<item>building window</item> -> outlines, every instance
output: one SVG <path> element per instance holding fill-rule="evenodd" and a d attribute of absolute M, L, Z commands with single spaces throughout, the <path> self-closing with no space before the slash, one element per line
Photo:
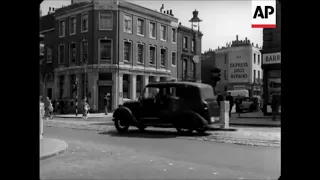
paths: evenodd
<path fill-rule="evenodd" d="M 256 62 L 256 54 L 254 52 L 254 65 Z"/>
<path fill-rule="evenodd" d="M 99 30 L 112 30 L 113 28 L 113 16 L 112 12 L 100 12 L 99 15 L 100 13 L 99 22 Z"/>
<path fill-rule="evenodd" d="M 166 41 L 166 35 L 167 37 L 166 32 L 166 26 L 162 25 L 161 26 L 161 40 Z"/>
<path fill-rule="evenodd" d="M 58 58 L 59 62 L 58 60 L 59 64 L 63 64 L 64 63 L 65 53 L 65 45 L 63 44 L 61 45 L 59 45 L 58 52 L 58 56 L 59 60 Z"/>
<path fill-rule="evenodd" d="M 256 81 L 256 70 L 254 70 L 254 75 L 253 78 L 255 84 Z"/>
<path fill-rule="evenodd" d="M 70 43 L 69 51 L 70 59 L 71 63 L 75 63 L 76 61 L 76 44 L 74 43 Z"/>
<path fill-rule="evenodd" d="M 88 61 L 88 42 L 87 40 L 83 40 L 81 43 L 81 62 L 85 62 Z"/>
<path fill-rule="evenodd" d="M 112 40 L 100 39 L 100 61 L 107 61 L 111 62 L 112 58 Z"/>
<path fill-rule="evenodd" d="M 161 60 L 160 64 L 163 68 L 165 66 L 166 58 L 166 49 L 161 49 Z"/>
<path fill-rule="evenodd" d="M 172 42 L 175 43 L 176 43 L 176 29 L 172 29 Z"/>
<path fill-rule="evenodd" d="M 128 15 L 124 15 L 124 32 L 131 33 L 132 33 L 132 16 Z"/>
<path fill-rule="evenodd" d="M 137 24 L 137 31 L 138 35 L 144 35 L 144 20 L 140 19 L 138 19 Z"/>
<path fill-rule="evenodd" d="M 187 46 L 188 41 L 187 37 L 184 37 L 183 40 L 183 48 L 186 49 L 188 48 L 188 44 Z"/>
<path fill-rule="evenodd" d="M 149 62 L 151 65 L 155 65 L 156 57 L 156 48 L 152 46 L 150 46 L 150 58 Z"/>
<path fill-rule="evenodd" d="M 131 58 L 132 48 L 131 48 L 132 46 L 131 42 L 129 42 L 125 41 L 124 44 L 124 61 L 126 61 L 130 62 Z"/>
<path fill-rule="evenodd" d="M 150 22 L 150 30 L 149 35 L 150 33 L 150 38 L 152 38 L 156 39 L 156 23 L 152 22 Z"/>
<path fill-rule="evenodd" d="M 70 24 L 69 22 L 70 26 L 69 33 L 71 35 L 76 34 L 76 17 L 71 17 L 70 20 Z"/>
<path fill-rule="evenodd" d="M 47 46 L 47 61 L 45 62 L 49 63 L 52 63 L 52 47 L 51 46 Z"/>
<path fill-rule="evenodd" d="M 76 75 L 75 74 L 71 74 L 73 75 L 70 75 L 70 79 L 69 88 L 72 89 L 73 89 L 73 83 L 74 83 L 76 79 Z M 72 98 L 75 98 L 74 93 L 71 89 L 70 93 L 70 97 Z"/>
<path fill-rule="evenodd" d="M 63 75 L 59 77 L 59 94 L 61 100 L 63 98 L 64 90 L 63 85 L 64 87 L 64 76 Z"/>
<path fill-rule="evenodd" d="M 258 54 L 258 65 L 260 65 L 260 54 Z"/>
<path fill-rule="evenodd" d="M 228 80 L 228 77 L 227 70 L 224 70 L 224 79 L 227 80 Z"/>
<path fill-rule="evenodd" d="M 172 52 L 172 65 L 175 66 L 176 64 L 176 52 Z"/>
<path fill-rule="evenodd" d="M 194 77 L 195 73 L 195 63 L 193 62 L 191 62 L 191 77 Z"/>
<path fill-rule="evenodd" d="M 65 20 L 61 20 L 59 23 L 59 37 L 64 37 L 65 35 Z"/>
<path fill-rule="evenodd" d="M 143 64 L 144 60 L 143 62 L 144 56 L 144 45 L 142 44 L 138 44 L 138 52 L 137 57 L 138 55 L 137 59 L 138 57 L 137 62 Z"/>
<path fill-rule="evenodd" d="M 81 31 L 83 32 L 87 32 L 88 30 L 88 14 L 82 14 L 81 27 Z"/>
<path fill-rule="evenodd" d="M 183 77 L 181 78 L 185 79 L 187 75 L 187 60 L 185 59 L 183 59 L 183 64 L 182 69 L 183 67 L 183 73 L 182 71 L 183 75 L 182 73 Z"/>
<path fill-rule="evenodd" d="M 195 46 L 195 41 L 193 40 L 192 39 L 192 44 L 191 51 L 194 52 L 195 51 L 195 47 L 194 44 Z"/>
<path fill-rule="evenodd" d="M 258 69 L 258 83 L 260 83 L 260 71 Z M 258 55 L 258 57 L 259 57 L 259 56 Z"/>

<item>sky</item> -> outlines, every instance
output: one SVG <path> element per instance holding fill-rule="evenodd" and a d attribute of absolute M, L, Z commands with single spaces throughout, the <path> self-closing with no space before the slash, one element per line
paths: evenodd
<path fill-rule="evenodd" d="M 164 10 L 168 10 L 172 9 L 173 14 L 184 26 L 191 27 L 189 20 L 193 17 L 192 13 L 195 9 L 199 12 L 198 16 L 202 21 L 200 24 L 200 31 L 204 34 L 202 38 L 202 52 L 220 47 L 225 46 L 227 42 L 230 42 L 236 39 L 237 34 L 240 40 L 244 40 L 246 36 L 252 43 L 262 46 L 262 29 L 251 28 L 251 0 L 178 0 L 164 0 L 160 1 L 154 0 L 129 0 L 132 2 L 151 9 L 159 11 L 162 4 L 164 4 Z M 71 0 L 44 0 L 40 6 L 43 15 L 46 15 L 50 6 L 53 7 L 59 8 L 63 5 L 66 6 L 71 4 Z"/>

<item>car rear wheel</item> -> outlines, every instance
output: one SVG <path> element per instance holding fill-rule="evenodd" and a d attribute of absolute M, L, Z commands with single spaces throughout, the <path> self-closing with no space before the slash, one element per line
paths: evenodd
<path fill-rule="evenodd" d="M 124 133 L 128 131 L 129 127 L 129 125 L 121 125 L 121 121 L 118 119 L 117 119 L 114 121 L 115 127 L 119 133 Z"/>
<path fill-rule="evenodd" d="M 201 134 L 205 133 L 207 131 L 208 130 L 204 129 L 200 128 L 202 129 L 197 129 L 196 131 Z"/>
<path fill-rule="evenodd" d="M 145 130 L 147 126 L 141 125 L 139 125 L 138 128 L 140 131 L 145 131 Z"/>

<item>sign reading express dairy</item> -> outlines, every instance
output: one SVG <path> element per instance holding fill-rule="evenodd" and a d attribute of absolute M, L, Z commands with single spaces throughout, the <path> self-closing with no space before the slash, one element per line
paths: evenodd
<path fill-rule="evenodd" d="M 249 82 L 249 71 L 248 56 L 244 53 L 246 52 L 230 52 L 229 57 L 229 75 L 228 80 L 230 83 L 234 83 Z"/>
<path fill-rule="evenodd" d="M 281 63 L 281 52 L 277 52 L 279 53 L 275 53 L 263 54 L 263 62 L 261 63 L 266 64 L 276 64 Z"/>

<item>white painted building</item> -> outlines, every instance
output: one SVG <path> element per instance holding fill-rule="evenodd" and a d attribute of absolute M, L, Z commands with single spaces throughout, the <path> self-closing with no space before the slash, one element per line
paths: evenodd
<path fill-rule="evenodd" d="M 250 96 L 257 96 L 261 95 L 262 85 L 262 75 L 263 75 L 261 67 L 262 63 L 262 57 L 260 52 L 260 48 L 256 45 L 256 46 L 247 39 L 243 40 L 238 40 L 238 34 L 236 40 L 231 43 L 227 43 L 225 47 L 219 48 L 215 50 L 216 56 L 215 63 L 217 67 L 221 69 L 221 81 L 217 85 L 216 90 L 219 92 L 224 92 L 228 90 L 239 89 L 248 89 L 250 93 Z"/>

